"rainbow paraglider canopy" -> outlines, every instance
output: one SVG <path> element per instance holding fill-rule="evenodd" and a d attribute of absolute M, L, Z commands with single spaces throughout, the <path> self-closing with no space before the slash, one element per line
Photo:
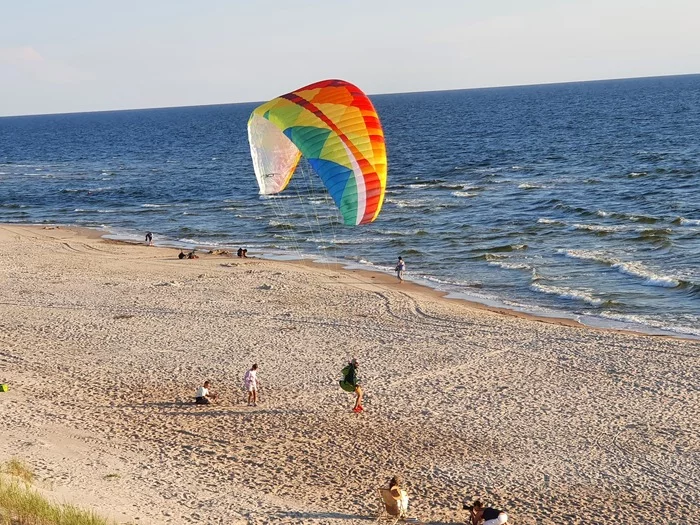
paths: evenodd
<path fill-rule="evenodd" d="M 324 80 L 296 90 L 265 103 L 254 110 L 248 122 L 248 133 L 254 168 L 261 194 L 277 194 L 286 188 L 302 155 L 320 177 L 339 210 L 346 225 L 366 224 L 375 220 L 381 210 L 386 186 L 387 164 L 384 136 L 379 118 L 369 98 L 353 84 L 340 80 Z"/>

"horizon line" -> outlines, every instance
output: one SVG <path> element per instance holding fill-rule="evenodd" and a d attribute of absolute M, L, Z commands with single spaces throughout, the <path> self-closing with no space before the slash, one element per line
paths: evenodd
<path fill-rule="evenodd" d="M 436 89 L 377 93 L 368 94 L 368 97 L 391 95 L 464 91 L 510 88 L 589 83 L 643 79 L 666 78 L 688 76 L 698 76 L 700 73 L 682 73 L 678 74 L 671 74 L 630 77 L 604 78 L 580 80 L 557 81 L 538 83 L 512 84 L 459 88 Z M 111 109 L 97 109 L 93 110 L 41 113 L 33 113 L 0 115 L 0 119 L 9 118 L 50 116 L 71 115 L 136 111 L 177 109 L 244 104 L 264 103 L 264 100 L 248 100 L 246 101 L 206 103 L 165 106 L 157 106 Z"/>

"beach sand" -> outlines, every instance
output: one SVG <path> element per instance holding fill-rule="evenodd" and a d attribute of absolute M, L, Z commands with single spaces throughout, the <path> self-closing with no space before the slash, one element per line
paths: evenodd
<path fill-rule="evenodd" d="M 376 489 L 395 474 L 403 475 L 410 497 L 410 514 L 430 523 L 456 523 L 465 519 L 460 502 L 477 497 L 508 512 L 514 524 L 613 523 L 690 523 L 699 516 L 700 472 L 700 344 L 692 341 L 570 326 L 491 312 L 379 274 L 341 270 L 328 266 L 212 256 L 178 261 L 177 250 L 109 242 L 86 230 L 0 225 L 0 382 L 10 383 L 10 392 L 0 394 L 0 459 L 21 458 L 34 470 L 44 491 L 61 501 L 77 503 L 123 522 L 158 524 L 305 523 L 367 523 L 379 510 Z M 366 413 L 352 414 L 352 396 L 339 389 L 340 370 L 352 356 L 357 357 L 366 394 Z M 242 375 L 256 361 L 262 386 L 260 406 L 250 408 L 243 402 Z M 193 405 L 194 390 L 207 378 L 223 401 L 207 407 Z"/>

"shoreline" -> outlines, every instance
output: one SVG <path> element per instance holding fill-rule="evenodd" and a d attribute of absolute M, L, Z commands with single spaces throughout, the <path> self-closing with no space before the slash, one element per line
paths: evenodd
<path fill-rule="evenodd" d="M 427 295 L 449 301 L 456 301 L 474 309 L 486 311 L 506 316 L 561 326 L 587 329 L 597 331 L 606 331 L 647 337 L 676 339 L 681 341 L 700 342 L 700 337 L 649 327 L 648 331 L 641 329 L 591 325 L 564 315 L 560 312 L 554 312 L 555 315 L 542 315 L 504 306 L 490 305 L 467 297 L 460 297 L 457 293 L 439 290 L 428 283 L 421 283 L 410 280 L 410 276 L 400 286 L 408 291 Z M 312 257 L 308 259 L 282 259 L 266 254 L 250 257 L 285 264 L 292 264 L 316 268 L 323 267 L 332 268 L 336 271 L 361 275 L 369 284 L 372 280 L 386 286 L 397 285 L 395 278 L 383 271 L 366 268 L 353 268 L 358 263 L 327 262 L 319 261 Z M 103 242 L 137 246 L 146 246 L 143 241 L 106 237 L 116 234 L 96 228 L 59 224 L 44 225 L 33 224 L 0 223 L 0 227 L 7 226 L 32 228 L 73 230 L 91 239 L 99 239 Z M 190 250 L 193 248 L 182 245 L 164 243 L 150 247 L 159 249 Z M 204 250 L 221 249 L 229 250 L 227 248 L 215 248 L 203 244 L 196 248 L 201 254 L 208 255 Z M 238 259 L 234 250 L 229 249 L 231 258 Z"/>

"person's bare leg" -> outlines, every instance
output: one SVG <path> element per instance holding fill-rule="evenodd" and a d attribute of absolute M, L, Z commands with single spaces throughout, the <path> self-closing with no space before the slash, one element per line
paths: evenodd
<path fill-rule="evenodd" d="M 257 390 L 253 390 L 252 395 L 253 402 L 253 406 L 257 406 Z"/>

